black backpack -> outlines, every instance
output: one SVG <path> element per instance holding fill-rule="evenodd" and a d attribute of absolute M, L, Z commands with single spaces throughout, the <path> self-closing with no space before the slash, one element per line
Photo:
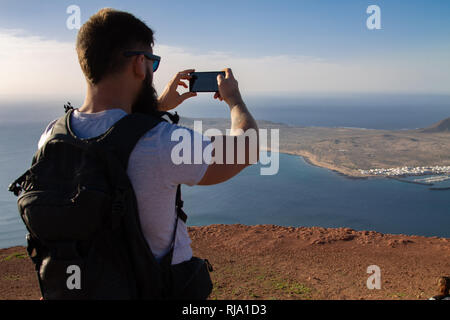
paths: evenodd
<path fill-rule="evenodd" d="M 35 266 L 43 299 L 206 299 L 212 290 L 212 284 L 209 274 L 212 269 L 208 261 L 194 257 L 190 261 L 171 266 L 174 242 L 169 252 L 160 263 L 154 258 L 141 229 L 135 194 L 126 172 L 129 156 L 137 142 L 146 132 L 165 119 L 140 113 L 130 114 L 122 118 L 103 134 L 95 138 L 83 139 L 76 137 L 70 128 L 70 117 L 74 108 L 66 108 L 66 115 L 57 120 L 47 141 L 34 155 L 31 168 L 10 185 L 9 190 L 18 196 L 18 206 L 21 217 L 29 233 L 27 237 L 27 251 Z M 188 217 L 183 213 L 180 189 L 178 185 L 176 206 L 178 217 L 184 220 Z"/>

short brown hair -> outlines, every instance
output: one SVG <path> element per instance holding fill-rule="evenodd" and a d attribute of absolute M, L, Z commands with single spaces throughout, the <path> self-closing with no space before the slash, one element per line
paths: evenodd
<path fill-rule="evenodd" d="M 77 39 L 76 48 L 80 65 L 83 72 L 87 80 L 93 84 L 97 84 L 106 75 L 120 71 L 124 67 L 126 60 L 122 55 L 122 51 L 136 49 L 135 46 L 152 46 L 154 42 L 153 35 L 153 31 L 143 22 L 130 13 L 119 11 L 109 8 L 104 8 L 89 18 L 89 19 L 81 28 L 78 34 Z"/>

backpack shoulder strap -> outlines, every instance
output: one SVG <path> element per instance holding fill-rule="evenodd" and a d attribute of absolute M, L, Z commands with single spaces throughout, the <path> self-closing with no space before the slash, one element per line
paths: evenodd
<path fill-rule="evenodd" d="M 66 109 L 66 114 L 57 120 L 52 129 L 51 135 L 56 136 L 60 135 L 65 136 L 69 136 L 75 139 L 86 142 L 90 142 L 94 141 L 111 151 L 118 156 L 124 168 L 127 168 L 129 156 L 140 138 L 148 131 L 162 121 L 167 121 L 162 117 L 166 114 L 173 123 L 178 123 L 179 117 L 177 113 L 173 114 L 166 112 L 157 112 L 149 114 L 139 113 L 128 114 L 119 120 L 104 133 L 100 136 L 87 139 L 81 139 L 76 136 L 71 129 L 70 122 L 70 117 L 75 109 L 70 105 Z"/>
<path fill-rule="evenodd" d="M 119 120 L 103 135 L 97 138 L 96 142 L 116 155 L 125 169 L 127 168 L 129 156 L 140 138 L 148 131 L 154 127 L 162 121 L 166 121 L 164 119 L 149 115 L 138 113 L 129 114 Z"/>
<path fill-rule="evenodd" d="M 66 114 L 62 116 L 56 121 L 51 130 L 51 135 L 70 135 L 69 129 L 69 125 L 70 115 L 72 114 L 73 110 L 74 109 L 70 109 Z"/>
<path fill-rule="evenodd" d="M 126 169 L 128 165 L 129 156 L 140 138 L 148 131 L 162 121 L 167 121 L 161 117 L 165 114 L 168 115 L 172 122 L 177 123 L 179 119 L 178 114 L 173 115 L 169 113 L 161 113 L 160 116 L 138 113 L 130 114 L 120 119 L 103 134 L 101 136 L 88 139 L 79 139 L 87 142 L 91 141 L 95 141 L 109 150 L 118 157 L 124 169 Z M 52 129 L 52 136 L 62 135 L 75 137 L 70 126 L 70 117 L 74 110 L 73 108 L 69 108 L 64 116 L 58 119 Z M 177 216 L 185 223 L 187 219 L 187 215 L 183 210 L 183 202 L 181 198 L 181 186 L 178 184 L 176 195 L 176 208 Z"/>
<path fill-rule="evenodd" d="M 184 203 L 181 197 L 181 185 L 179 185 L 177 186 L 176 197 L 176 209 L 177 217 L 181 219 L 185 224 L 187 220 L 187 215 L 182 208 L 183 208 Z"/>
<path fill-rule="evenodd" d="M 86 143 L 95 142 L 115 154 L 119 159 L 124 168 L 127 168 L 129 156 L 140 138 L 148 131 L 162 121 L 166 121 L 164 118 L 152 115 L 139 113 L 129 114 L 120 119 L 105 132 L 99 136 L 85 139 L 77 137 L 72 130 L 70 124 L 70 118 L 75 109 L 72 108 L 67 110 L 66 114 L 58 119 L 52 128 L 50 136 L 53 137 L 60 137 L 71 138 Z"/>

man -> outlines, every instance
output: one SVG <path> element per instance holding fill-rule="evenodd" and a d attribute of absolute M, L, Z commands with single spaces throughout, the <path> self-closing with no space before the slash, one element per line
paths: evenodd
<path fill-rule="evenodd" d="M 87 81 L 87 90 L 85 100 L 82 106 L 74 111 L 70 120 L 71 127 L 78 138 L 89 138 L 99 136 L 121 118 L 133 112 L 153 113 L 157 111 L 167 111 L 175 108 L 185 100 L 194 97 L 195 93 L 187 92 L 180 95 L 177 91 L 178 86 L 188 87 L 184 82 L 195 69 L 184 70 L 175 75 L 158 99 L 152 84 L 154 74 L 159 64 L 158 57 L 153 55 L 153 31 L 142 22 L 131 14 L 110 9 L 102 9 L 90 18 L 79 31 L 76 47 L 80 65 Z M 172 132 L 182 127 L 165 122 L 161 122 L 140 139 L 130 155 L 127 172 L 135 191 L 142 230 L 154 256 L 158 261 L 169 251 L 176 222 L 178 220 L 172 264 L 178 264 L 192 258 L 192 252 L 187 228 L 183 221 L 176 219 L 175 201 L 177 185 L 181 184 L 194 185 L 212 185 L 228 180 L 250 164 L 249 145 L 245 143 L 246 163 L 220 164 L 226 162 L 176 165 L 171 160 L 171 149 L 179 142 L 171 141 Z M 231 124 L 231 135 L 239 135 L 250 129 L 257 131 L 256 123 L 244 104 L 231 69 L 225 69 L 226 75 L 217 77 L 219 91 L 213 97 L 227 103 L 230 108 Z M 47 127 L 39 142 L 39 148 L 43 145 L 50 133 L 55 121 L 52 121 Z M 223 158 L 226 159 L 226 145 L 225 140 L 234 138 L 219 136 L 214 138 L 214 143 L 223 142 Z M 206 140 L 203 144 L 203 150 L 211 142 Z M 197 134 L 189 130 L 191 140 Z"/>

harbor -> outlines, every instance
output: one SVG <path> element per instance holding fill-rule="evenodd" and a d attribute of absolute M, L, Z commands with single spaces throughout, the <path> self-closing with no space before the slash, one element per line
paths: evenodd
<path fill-rule="evenodd" d="M 404 167 L 388 168 L 380 168 L 364 170 L 362 169 L 359 170 L 361 174 L 375 176 L 396 176 L 400 177 L 411 176 L 418 176 L 444 174 L 450 174 L 450 166 L 436 166 L 408 167 Z M 443 179 L 442 181 L 450 179 L 448 175 L 443 176 L 439 177 Z M 432 181 L 424 181 L 427 182 L 437 182 L 436 180 Z"/>

